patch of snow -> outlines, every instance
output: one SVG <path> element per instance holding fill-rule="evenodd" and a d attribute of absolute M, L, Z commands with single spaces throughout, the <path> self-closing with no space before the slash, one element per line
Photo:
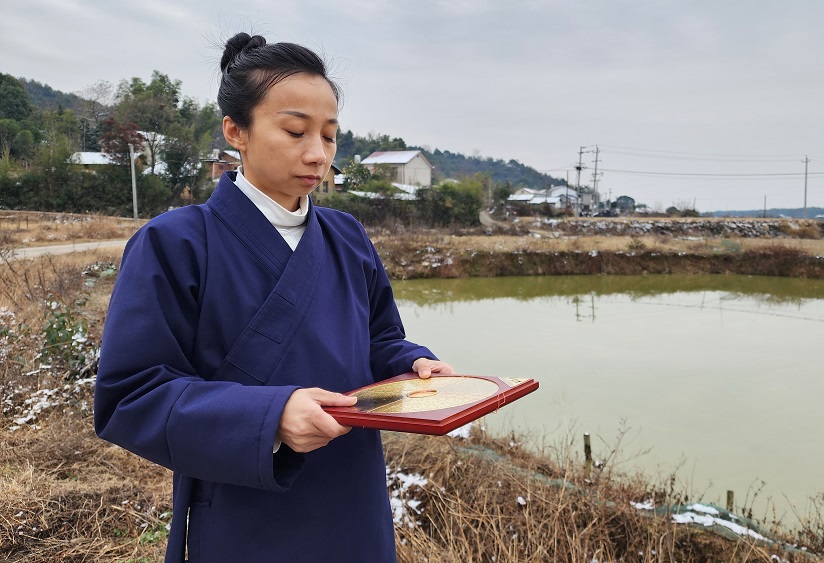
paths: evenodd
<path fill-rule="evenodd" d="M 447 436 L 455 438 L 460 438 L 467 439 L 470 437 L 472 424 L 471 422 L 447 433 Z"/>
<path fill-rule="evenodd" d="M 393 520 L 396 526 L 405 525 L 412 528 L 420 524 L 414 516 L 421 513 L 419 507 L 422 501 L 414 498 L 410 498 L 410 487 L 423 488 L 429 481 L 420 474 L 406 474 L 398 470 L 392 473 L 388 466 L 386 470 L 387 487 L 390 493 L 390 505 L 393 515 Z"/>
<path fill-rule="evenodd" d="M 82 391 L 82 386 L 94 385 L 95 377 L 73 381 L 55 389 L 42 389 L 35 391 L 22 403 L 20 416 L 12 419 L 13 425 L 8 429 L 13 431 L 36 420 L 40 414 L 52 408 L 69 403 L 73 397 Z M 81 409 L 85 410 L 88 406 L 81 404 Z M 41 365 L 41 369 L 49 367 Z M 34 425 L 35 430 L 40 427 Z"/>
<path fill-rule="evenodd" d="M 693 511 L 713 515 L 719 515 L 720 511 L 713 507 L 696 503 L 688 506 L 688 509 Z"/>
<path fill-rule="evenodd" d="M 714 525 L 722 526 L 729 529 L 740 536 L 749 536 L 755 539 L 763 541 L 770 541 L 765 537 L 758 533 L 745 527 L 723 519 L 708 515 L 698 514 L 694 512 L 687 512 L 680 514 L 674 514 L 672 517 L 674 523 L 687 524 L 693 523 L 708 527 Z"/>
<path fill-rule="evenodd" d="M 639 510 L 653 510 L 655 507 L 653 501 L 650 499 L 640 503 L 638 502 L 630 502 L 631 506 Z"/>

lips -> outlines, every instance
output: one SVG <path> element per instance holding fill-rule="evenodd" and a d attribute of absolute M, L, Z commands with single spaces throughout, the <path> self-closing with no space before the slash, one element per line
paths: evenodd
<path fill-rule="evenodd" d="M 308 184 L 315 184 L 320 182 L 321 177 L 317 175 L 302 175 L 297 178 L 302 182 Z"/>

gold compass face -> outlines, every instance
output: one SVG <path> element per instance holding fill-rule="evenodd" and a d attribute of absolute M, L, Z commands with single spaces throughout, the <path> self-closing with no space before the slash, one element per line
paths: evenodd
<path fill-rule="evenodd" d="M 384 413 L 412 413 L 457 407 L 483 400 L 496 394 L 500 388 L 494 382 L 478 378 L 441 376 L 428 379 L 412 379 L 376 385 L 353 394 L 359 401 L 352 407 L 361 412 Z"/>

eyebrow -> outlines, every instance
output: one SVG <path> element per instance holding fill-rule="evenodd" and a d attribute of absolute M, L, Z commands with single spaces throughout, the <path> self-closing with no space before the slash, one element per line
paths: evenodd
<path fill-rule="evenodd" d="M 303 119 L 310 119 L 309 115 L 299 111 L 293 110 L 283 110 L 276 113 L 283 114 L 292 116 L 297 117 Z M 327 120 L 327 123 L 332 124 L 339 124 L 338 118 L 331 118 Z"/>

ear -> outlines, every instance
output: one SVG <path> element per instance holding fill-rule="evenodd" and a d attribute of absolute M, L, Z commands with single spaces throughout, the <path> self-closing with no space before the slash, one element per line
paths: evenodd
<path fill-rule="evenodd" d="M 224 116 L 223 121 L 223 134 L 226 142 L 237 150 L 245 152 L 248 139 L 248 133 L 240 127 L 228 116 Z"/>

